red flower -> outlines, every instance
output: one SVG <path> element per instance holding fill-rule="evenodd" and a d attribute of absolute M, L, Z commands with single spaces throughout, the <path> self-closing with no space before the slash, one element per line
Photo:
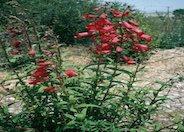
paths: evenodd
<path fill-rule="evenodd" d="M 108 14 L 104 13 L 100 15 L 100 18 L 105 19 L 106 19 L 107 15 Z"/>
<path fill-rule="evenodd" d="M 43 63 L 45 61 L 43 59 L 39 59 L 38 62 L 39 63 Z"/>
<path fill-rule="evenodd" d="M 132 41 L 138 43 L 139 42 L 138 39 L 134 38 L 131 38 Z"/>
<path fill-rule="evenodd" d="M 124 50 L 119 46 L 117 46 L 116 49 L 117 52 L 122 52 Z"/>
<path fill-rule="evenodd" d="M 134 26 L 138 26 L 140 25 L 136 22 L 132 20 L 130 20 L 129 23 Z"/>
<path fill-rule="evenodd" d="M 35 84 L 39 83 L 43 82 L 47 80 L 47 78 L 41 78 L 43 77 L 39 78 L 32 78 L 28 80 L 28 83 L 33 85 L 37 85 Z"/>
<path fill-rule="evenodd" d="M 123 11 L 123 16 L 129 17 L 130 16 L 130 12 L 126 11 L 124 13 Z"/>
<path fill-rule="evenodd" d="M 93 11 L 96 12 L 102 9 L 102 7 L 96 7 L 98 8 L 94 8 Z"/>
<path fill-rule="evenodd" d="M 125 34 L 121 37 L 126 41 L 130 40 L 129 39 L 128 35 L 126 34 Z"/>
<path fill-rule="evenodd" d="M 114 44 L 118 43 L 119 42 L 121 41 L 117 38 L 119 37 L 115 37 L 113 38 L 111 43 Z"/>
<path fill-rule="evenodd" d="M 19 53 L 19 51 L 18 50 L 14 50 L 10 53 L 13 55 L 18 55 Z"/>
<path fill-rule="evenodd" d="M 109 50 L 102 50 L 101 53 L 107 55 L 111 53 L 111 51 Z"/>
<path fill-rule="evenodd" d="M 133 28 L 130 30 L 134 32 L 139 36 L 140 36 L 145 33 L 142 31 L 142 30 L 134 28 Z"/>
<path fill-rule="evenodd" d="M 66 70 L 65 73 L 69 79 L 70 78 L 73 77 L 78 76 L 78 74 L 74 71 L 76 70 Z"/>
<path fill-rule="evenodd" d="M 40 61 L 39 62 L 37 69 L 42 69 L 52 65 L 54 64 L 50 62 L 46 62 Z"/>
<path fill-rule="evenodd" d="M 132 25 L 125 21 L 122 21 L 122 23 L 125 28 L 132 29 L 134 27 Z"/>
<path fill-rule="evenodd" d="M 56 91 L 56 87 L 52 86 L 48 87 L 47 87 L 43 89 L 43 90 L 47 92 L 51 92 Z"/>
<path fill-rule="evenodd" d="M 122 12 L 117 11 L 113 10 L 112 13 L 113 16 L 119 18 L 121 18 L 124 13 Z"/>
<path fill-rule="evenodd" d="M 81 33 L 77 33 L 77 37 L 76 35 L 75 38 L 79 38 L 88 36 L 91 35 L 87 32 L 83 32 Z"/>
<path fill-rule="evenodd" d="M 28 54 L 30 56 L 35 56 L 35 52 L 34 49 L 31 49 Z"/>
<path fill-rule="evenodd" d="M 48 52 L 50 51 L 46 52 L 43 54 L 46 56 L 52 56 L 52 52 Z"/>
<path fill-rule="evenodd" d="M 134 44 L 134 47 L 133 45 L 132 50 L 136 52 L 137 53 L 142 53 L 147 52 L 150 48 L 150 46 L 139 44 Z"/>
<path fill-rule="evenodd" d="M 101 49 L 104 50 L 111 50 L 112 49 L 112 45 L 111 44 L 103 43 L 105 44 L 101 44 Z"/>
<path fill-rule="evenodd" d="M 58 48 L 58 46 L 57 45 L 53 45 L 49 47 L 52 49 Z"/>
<path fill-rule="evenodd" d="M 35 70 L 31 76 L 31 77 L 28 81 L 29 84 L 37 85 L 35 84 L 40 83 L 46 81 L 48 78 L 49 73 L 46 69 L 47 67 L 53 65 L 51 62 L 43 62 L 45 61 L 40 59 L 38 62 L 38 66 L 36 70 Z"/>
<path fill-rule="evenodd" d="M 145 35 L 147 34 L 143 34 L 139 37 L 142 39 L 148 42 L 150 42 L 152 40 L 151 36 Z"/>
<path fill-rule="evenodd" d="M 98 36 L 96 35 L 92 36 L 90 39 L 91 41 L 95 41 Z"/>
<path fill-rule="evenodd" d="M 10 32 L 9 34 L 10 38 L 13 38 L 17 36 L 17 34 L 13 32 Z"/>
<path fill-rule="evenodd" d="M 86 18 L 96 18 L 97 16 L 86 13 L 87 14 L 85 14 L 81 17 L 85 19 Z"/>
<path fill-rule="evenodd" d="M 20 46 L 21 42 L 17 40 L 17 41 L 12 42 L 12 46 L 15 48 L 21 47 Z"/>
<path fill-rule="evenodd" d="M 135 64 L 135 61 L 132 59 L 126 56 L 123 57 L 126 63 L 129 64 Z"/>
<path fill-rule="evenodd" d="M 111 36 L 103 34 L 100 36 L 100 39 L 101 43 L 106 43 L 110 41 L 111 40 Z"/>
<path fill-rule="evenodd" d="M 48 70 L 42 69 L 37 69 L 32 75 L 32 77 L 46 77 L 50 74 L 46 71 Z"/>
<path fill-rule="evenodd" d="M 114 26 L 109 25 L 107 26 L 106 26 L 102 29 L 106 32 L 114 32 L 115 30 L 114 31 Z"/>
<path fill-rule="evenodd" d="M 103 62 L 107 59 L 103 58 L 99 58 L 100 63 L 101 62 Z"/>

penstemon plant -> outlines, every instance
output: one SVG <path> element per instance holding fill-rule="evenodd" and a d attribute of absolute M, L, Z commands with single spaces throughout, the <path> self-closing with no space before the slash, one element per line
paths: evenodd
<path fill-rule="evenodd" d="M 79 33 L 74 38 L 88 37 L 95 44 L 89 48 L 94 59 L 91 63 L 83 67 L 69 67 L 64 63 L 63 58 L 64 57 L 61 53 L 61 44 L 58 43 L 57 38 L 53 35 L 52 31 L 47 31 L 43 38 L 43 44 L 39 43 L 38 47 L 32 44 L 25 24 L 23 26 L 24 31 L 22 33 L 27 37 L 28 50 L 24 51 L 23 46 L 20 41 L 14 38 L 20 33 L 14 28 L 9 28 L 8 33 L 10 37 L 15 39 L 10 45 L 14 48 L 13 52 L 8 51 L 4 39 L 1 39 L 1 45 L 11 69 L 15 74 L 18 81 L 16 85 L 17 89 L 16 93 L 17 101 L 21 102 L 21 112 L 17 113 L 10 113 L 6 105 L 0 107 L 0 128 L 5 131 L 30 131 L 49 132 L 53 131 L 57 132 L 84 131 L 100 132 L 105 131 L 109 132 L 136 131 L 158 131 L 162 129 L 155 124 L 153 118 L 155 113 L 159 110 L 159 106 L 167 99 L 167 95 L 159 94 L 169 86 L 164 83 L 160 83 L 161 87 L 158 89 L 137 86 L 135 82 L 138 82 L 137 75 L 143 68 L 141 64 L 145 59 L 151 48 L 147 43 L 151 41 L 152 38 L 139 29 L 139 24 L 133 20 L 132 12 L 130 10 L 120 11 L 114 10 L 108 2 L 104 7 L 99 7 L 94 9 L 92 14 L 85 13 L 82 17 L 90 21 L 90 23 L 86 25 L 87 31 Z M 11 58 L 19 54 L 23 54 L 27 56 L 32 60 L 30 66 L 20 75 L 19 71 L 11 66 Z M 120 66 L 121 62 L 137 65 L 135 71 L 128 71 Z M 122 79 L 123 74 L 127 76 L 126 79 Z"/>

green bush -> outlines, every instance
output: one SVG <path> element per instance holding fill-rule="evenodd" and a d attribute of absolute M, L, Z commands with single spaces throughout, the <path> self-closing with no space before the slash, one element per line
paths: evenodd
<path fill-rule="evenodd" d="M 94 61 L 89 64 L 80 67 L 74 66 L 70 66 L 64 63 L 64 56 L 61 51 L 61 46 L 51 32 L 47 31 L 45 36 L 46 40 L 41 45 L 41 52 L 37 45 L 33 45 L 28 42 L 28 46 L 20 45 L 19 41 L 19 35 L 23 35 L 25 40 L 30 37 L 25 35 L 25 31 L 19 34 L 19 30 L 12 28 L 9 29 L 9 33 L 11 45 L 7 45 L 6 39 L 0 39 L 2 49 L 5 55 L 11 69 L 17 79 L 15 97 L 16 102 L 21 103 L 19 112 L 15 113 L 10 111 L 11 104 L 7 105 L 5 104 L 0 106 L 0 129 L 9 132 L 31 131 L 46 132 L 119 132 L 128 131 L 132 132 L 143 131 L 159 131 L 163 129 L 172 127 L 172 125 L 164 126 L 160 126 L 159 122 L 154 121 L 154 116 L 167 98 L 168 97 L 161 92 L 170 87 L 168 83 L 157 82 L 161 85 L 158 89 L 140 86 L 136 83 L 142 81 L 137 78 L 137 74 L 145 68 L 141 64 L 150 48 L 147 45 L 137 44 L 132 45 L 131 40 L 133 37 L 141 41 L 143 39 L 150 43 L 151 38 L 138 29 L 138 23 L 132 20 L 132 16 L 130 12 L 124 11 L 111 10 L 112 8 L 108 6 L 109 12 L 106 7 L 94 9 L 100 12 L 98 15 L 91 15 L 96 18 L 96 21 L 91 21 L 92 27 L 88 28 L 88 32 L 78 33 L 76 38 L 79 38 L 88 36 L 95 37 L 94 43 L 96 47 L 93 57 Z M 30 59 L 30 64 L 21 71 L 12 66 L 11 61 L 20 54 L 26 56 Z M 120 66 L 117 60 L 125 61 L 128 64 L 136 64 L 135 69 L 130 71 Z M 134 60 L 126 56 L 129 51 L 135 52 L 135 56 L 142 56 L 138 60 Z M 181 125 L 173 129 L 182 131 L 183 127 L 179 118 L 175 123 Z M 113 53 L 115 58 L 109 58 L 108 53 Z M 21 27 L 28 32 L 29 28 Z M 110 59 L 106 62 L 101 61 L 103 59 Z M 27 27 L 24 22 L 20 21 L 20 23 Z M 12 49 L 18 52 L 9 52 Z M 123 36 L 124 33 L 128 33 L 127 36 Z M 86 18 L 91 20 L 87 14 Z M 10 34 L 17 33 L 13 36 Z"/>
<path fill-rule="evenodd" d="M 173 13 L 174 17 L 170 18 L 167 19 L 168 23 L 165 25 L 168 25 L 165 32 L 163 34 L 161 38 L 160 44 L 160 48 L 168 48 L 183 47 L 184 45 L 184 15 L 182 11 L 180 14 L 180 10 L 175 10 Z"/>
<path fill-rule="evenodd" d="M 9 16 L 10 15 L 12 11 L 10 6 L 7 5 L 8 0 L 0 0 L 0 4 L 1 2 L 0 7 L 0 32 L 1 32 L 4 25 L 6 25 L 7 21 L 7 16 Z"/>
<path fill-rule="evenodd" d="M 74 36 L 76 32 L 80 31 L 85 28 L 84 25 L 85 25 L 85 21 L 81 18 L 82 14 L 83 14 L 90 11 L 95 7 L 99 5 L 99 4 L 98 0 L 47 0 L 49 1 L 41 0 L 26 1 L 24 0 L 18 0 L 19 4 L 20 3 L 26 8 L 30 9 L 32 13 L 31 16 L 38 24 L 49 26 L 51 28 L 52 28 L 55 34 L 58 38 L 60 42 L 64 42 L 68 44 L 74 44 L 76 41 L 73 36 Z"/>
<path fill-rule="evenodd" d="M 184 19 L 182 14 L 178 15 L 178 13 L 174 11 L 173 14 L 175 16 L 173 16 L 166 14 L 164 15 L 159 13 L 158 12 L 156 16 L 147 16 L 138 14 L 137 16 L 141 24 L 142 22 L 143 26 L 143 30 L 144 28 L 146 32 L 154 34 L 153 36 L 153 40 L 151 43 L 152 46 L 158 48 L 169 49 L 167 48 L 183 47 L 184 45 Z"/>

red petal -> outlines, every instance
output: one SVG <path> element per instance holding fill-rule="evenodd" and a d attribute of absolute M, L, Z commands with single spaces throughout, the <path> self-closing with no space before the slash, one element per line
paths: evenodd
<path fill-rule="evenodd" d="M 117 52 L 122 52 L 124 50 L 119 46 L 117 46 L 116 49 Z"/>

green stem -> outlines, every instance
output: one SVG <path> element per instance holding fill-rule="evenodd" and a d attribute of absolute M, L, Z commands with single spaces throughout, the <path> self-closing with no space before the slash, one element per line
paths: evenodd
<path fill-rule="evenodd" d="M 112 77 L 108 86 L 107 85 L 107 90 L 105 94 L 104 95 L 103 99 L 101 101 L 100 105 L 101 107 L 104 102 L 106 98 L 109 93 L 110 89 L 111 88 L 114 77 L 117 71 L 118 63 L 116 61 L 115 66 L 115 68 L 113 73 L 112 76 Z"/>
<path fill-rule="evenodd" d="M 94 80 L 94 85 L 92 86 L 93 94 L 93 100 L 95 100 L 96 94 L 97 94 L 96 89 L 98 85 L 99 78 L 100 64 L 100 58 L 98 58 L 97 68 L 96 73 L 95 82 Z"/>
<path fill-rule="evenodd" d="M 35 25 L 35 22 L 33 22 L 33 30 L 36 37 L 36 39 L 38 43 L 38 48 L 41 55 L 42 52 L 41 45 L 40 44 L 40 40 L 37 33 Z"/>
<path fill-rule="evenodd" d="M 65 95 L 68 95 L 68 93 L 65 89 L 64 81 L 63 78 L 60 77 L 60 72 L 59 74 L 57 66 L 56 64 L 55 72 L 59 81 L 61 90 L 62 90 Z"/>
<path fill-rule="evenodd" d="M 156 103 L 156 100 L 159 94 L 162 90 L 167 84 L 167 83 L 163 85 L 157 90 L 157 92 L 154 96 L 154 97 L 150 103 L 150 105 L 154 105 L 152 104 Z"/>
<path fill-rule="evenodd" d="M 0 39 L 1 45 L 1 46 L 5 55 L 5 57 L 8 62 L 10 69 L 12 69 L 12 70 L 17 77 L 17 78 L 22 85 L 25 85 L 24 81 L 23 81 L 13 67 L 12 68 L 11 62 L 8 56 L 8 54 L 1 40 Z"/>
<path fill-rule="evenodd" d="M 27 86 L 23 80 L 21 78 L 14 68 L 12 67 L 11 62 L 10 60 L 7 52 L 5 46 L 4 46 L 2 41 L 0 39 L 1 46 L 5 55 L 5 57 L 8 62 L 10 68 L 14 73 L 21 84 L 22 85 L 26 87 L 25 89 L 28 95 L 31 99 L 33 99 L 31 94 L 29 92 L 27 88 Z"/>
<path fill-rule="evenodd" d="M 57 48 L 58 54 L 58 56 L 59 66 L 63 65 L 62 64 L 61 54 L 60 47 Z"/>
<path fill-rule="evenodd" d="M 134 81 L 135 83 L 136 76 L 139 70 L 140 63 L 138 63 L 138 66 L 137 64 L 136 69 L 133 75 L 130 79 L 130 82 L 129 82 L 127 91 L 126 96 L 128 95 L 130 91 L 133 86 Z"/>
<path fill-rule="evenodd" d="M 18 18 L 19 17 L 14 16 L 10 16 L 11 19 L 14 19 L 21 23 L 23 27 L 24 32 L 26 36 L 28 43 L 30 49 L 32 49 L 31 41 L 27 31 L 25 22 Z"/>

